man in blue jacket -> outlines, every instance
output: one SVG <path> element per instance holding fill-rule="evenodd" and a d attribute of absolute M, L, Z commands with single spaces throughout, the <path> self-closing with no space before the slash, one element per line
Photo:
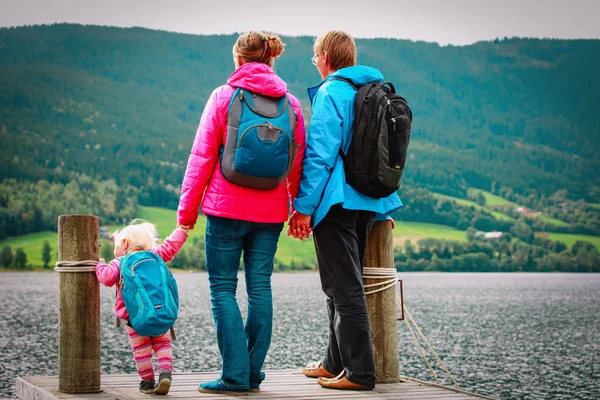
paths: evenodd
<path fill-rule="evenodd" d="M 362 273 L 367 235 L 375 219 L 381 219 L 400 208 L 402 204 L 396 193 L 384 198 L 377 199 L 365 196 L 346 183 L 343 162 L 339 152 L 347 153 L 350 144 L 356 91 L 349 83 L 334 78 L 344 78 L 352 81 L 356 86 L 383 81 L 383 75 L 374 68 L 356 65 L 356 46 L 353 38 L 345 32 L 330 31 L 315 40 L 313 62 L 323 80 L 319 85 L 308 89 L 312 107 L 312 116 L 303 166 L 303 173 L 298 196 L 293 204 L 295 211 L 290 220 L 288 235 L 302 239 L 313 233 L 322 289 L 327 297 L 329 321 L 329 343 L 324 360 L 307 366 L 302 370 L 308 377 L 317 377 L 320 385 L 327 388 L 357 390 L 371 390 L 375 387 L 376 377 L 368 313 L 362 278 Z"/>

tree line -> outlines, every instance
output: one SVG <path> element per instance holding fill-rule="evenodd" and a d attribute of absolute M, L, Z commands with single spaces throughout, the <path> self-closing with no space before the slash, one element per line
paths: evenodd
<path fill-rule="evenodd" d="M 6 269 L 12 268 L 20 270 L 30 269 L 32 267 L 28 262 L 26 253 L 22 247 L 18 247 L 14 253 L 11 246 L 7 244 L 3 246 L 0 252 L 0 266 Z M 43 244 L 41 255 L 42 267 L 46 269 L 50 268 L 51 254 L 52 249 L 47 239 Z"/>
<path fill-rule="evenodd" d="M 394 265 L 397 271 L 430 271 L 455 272 L 600 272 L 600 254 L 593 244 L 583 241 L 577 241 L 570 250 L 563 243 L 542 238 L 530 238 L 529 242 L 523 240 L 510 234 L 504 234 L 500 239 L 486 239 L 478 235 L 472 227 L 467 232 L 467 242 L 448 241 L 430 238 L 418 240 L 416 246 L 407 240 L 402 247 L 395 247 L 394 252 Z"/>

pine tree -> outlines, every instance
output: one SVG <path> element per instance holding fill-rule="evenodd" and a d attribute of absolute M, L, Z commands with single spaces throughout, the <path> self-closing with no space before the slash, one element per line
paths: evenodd
<path fill-rule="evenodd" d="M 42 253 L 42 257 L 43 265 L 44 269 L 47 269 L 51 260 L 51 248 L 48 241 L 46 240 L 45 239 L 43 246 Z"/>
<path fill-rule="evenodd" d="M 0 254 L 0 263 L 3 267 L 7 268 L 11 266 L 13 263 L 14 258 L 11 246 L 9 245 L 5 245 L 2 250 Z"/>
<path fill-rule="evenodd" d="M 14 265 L 18 268 L 23 269 L 27 266 L 27 257 L 23 249 L 24 248 L 18 248 L 15 253 L 14 261 Z"/>

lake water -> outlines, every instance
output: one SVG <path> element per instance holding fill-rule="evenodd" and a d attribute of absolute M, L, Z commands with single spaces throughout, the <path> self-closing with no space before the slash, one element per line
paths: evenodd
<path fill-rule="evenodd" d="M 403 279 L 405 304 L 435 349 L 463 389 L 477 393 L 507 399 L 600 399 L 600 274 L 474 274 L 402 273 L 398 276 Z M 4 311 L 0 320 L 0 397 L 14 397 L 14 378 L 20 375 L 57 375 L 57 327 L 58 279 L 56 273 L 0 273 L 0 300 Z M 317 272 L 274 274 L 273 281 L 275 316 L 272 345 L 264 369 L 298 368 L 323 356 L 327 338 L 327 321 L 324 296 L 321 291 Z M 181 309 L 176 329 L 178 340 L 174 342 L 175 370 L 180 371 L 208 371 L 221 369 L 210 308 L 206 273 L 178 273 L 176 277 L 180 287 Z M 103 373 L 135 373 L 134 363 L 124 331 L 115 327 L 113 314 L 114 288 L 101 288 L 101 352 Z M 401 374 L 423 380 L 433 380 L 404 324 L 401 320 L 398 326 Z M 244 310 L 246 303 L 242 277 L 238 296 Z M 441 369 L 435 369 L 439 377 L 445 377 Z"/>

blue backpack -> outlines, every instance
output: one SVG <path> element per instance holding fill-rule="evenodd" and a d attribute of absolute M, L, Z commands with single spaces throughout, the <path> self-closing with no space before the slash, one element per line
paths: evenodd
<path fill-rule="evenodd" d="M 130 318 L 130 324 L 139 335 L 152 337 L 161 335 L 169 330 L 177 320 L 179 304 L 178 291 L 176 282 L 172 274 L 161 257 L 150 251 L 139 251 L 126 255 L 121 259 L 120 268 L 120 289 L 125 306 Z"/>
<path fill-rule="evenodd" d="M 269 97 L 237 87 L 230 101 L 228 112 L 228 128 L 225 146 L 221 150 L 221 170 L 224 177 L 229 181 L 239 185 L 268 190 L 276 188 L 287 176 L 292 166 L 299 147 L 294 141 L 294 132 L 297 118 L 289 102 L 287 95 L 277 98 Z"/>

